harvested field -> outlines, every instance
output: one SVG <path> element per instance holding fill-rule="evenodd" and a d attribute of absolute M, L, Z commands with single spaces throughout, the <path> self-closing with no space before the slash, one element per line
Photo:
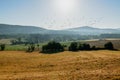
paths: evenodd
<path fill-rule="evenodd" d="M 68 52 L 68 51 L 55 54 L 44 54 L 36 52 L 30 53 L 26 53 L 22 51 L 6 51 L 0 52 L 0 80 L 120 80 L 120 51 L 110 51 L 104 50 L 102 51 L 88 51 L 72 52 Z"/>

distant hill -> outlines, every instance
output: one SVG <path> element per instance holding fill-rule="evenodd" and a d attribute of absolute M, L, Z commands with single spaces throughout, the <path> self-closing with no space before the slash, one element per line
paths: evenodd
<path fill-rule="evenodd" d="M 41 33 L 46 33 L 47 30 L 43 28 L 31 26 L 25 26 L 15 25 L 1 24 L 0 25 L 0 34 L 28 34 Z"/>
<path fill-rule="evenodd" d="M 27 26 L 13 25 L 4 24 L 0 24 L 0 34 L 65 34 L 69 35 L 73 34 L 88 35 L 93 35 L 108 34 L 120 34 L 120 29 L 103 29 L 95 28 L 87 26 L 80 27 L 76 28 L 74 28 L 63 30 L 49 30 L 39 27 L 31 26 Z"/>
<path fill-rule="evenodd" d="M 120 30 L 118 29 L 103 29 L 95 28 L 87 26 L 82 26 L 84 27 L 73 28 L 65 30 L 71 32 L 78 34 L 85 35 L 94 35 L 107 34 L 112 34 L 119 33 L 120 35 Z"/>

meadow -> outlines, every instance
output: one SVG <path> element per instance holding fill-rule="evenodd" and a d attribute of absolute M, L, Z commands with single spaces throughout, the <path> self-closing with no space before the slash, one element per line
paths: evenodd
<path fill-rule="evenodd" d="M 71 52 L 67 51 L 59 53 L 53 54 L 44 54 L 37 52 L 29 53 L 24 52 L 26 51 L 1 51 L 0 54 L 0 80 L 120 80 L 120 51 L 114 51 L 102 50 L 100 51 L 87 51 Z"/>

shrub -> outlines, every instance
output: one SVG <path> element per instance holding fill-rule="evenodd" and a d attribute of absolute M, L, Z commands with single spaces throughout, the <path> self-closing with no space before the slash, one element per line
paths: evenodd
<path fill-rule="evenodd" d="M 27 52 L 33 52 L 35 49 L 35 45 L 34 44 L 30 44 L 27 49 Z"/>
<path fill-rule="evenodd" d="M 104 45 L 105 49 L 112 50 L 114 49 L 112 42 L 109 42 Z"/>

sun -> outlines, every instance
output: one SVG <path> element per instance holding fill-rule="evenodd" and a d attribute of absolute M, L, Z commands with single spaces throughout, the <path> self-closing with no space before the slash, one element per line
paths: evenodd
<path fill-rule="evenodd" d="M 53 0 L 53 4 L 56 11 L 61 14 L 66 15 L 71 13 L 74 12 L 75 8 L 76 9 L 78 2 L 77 1 L 79 0 Z"/>

